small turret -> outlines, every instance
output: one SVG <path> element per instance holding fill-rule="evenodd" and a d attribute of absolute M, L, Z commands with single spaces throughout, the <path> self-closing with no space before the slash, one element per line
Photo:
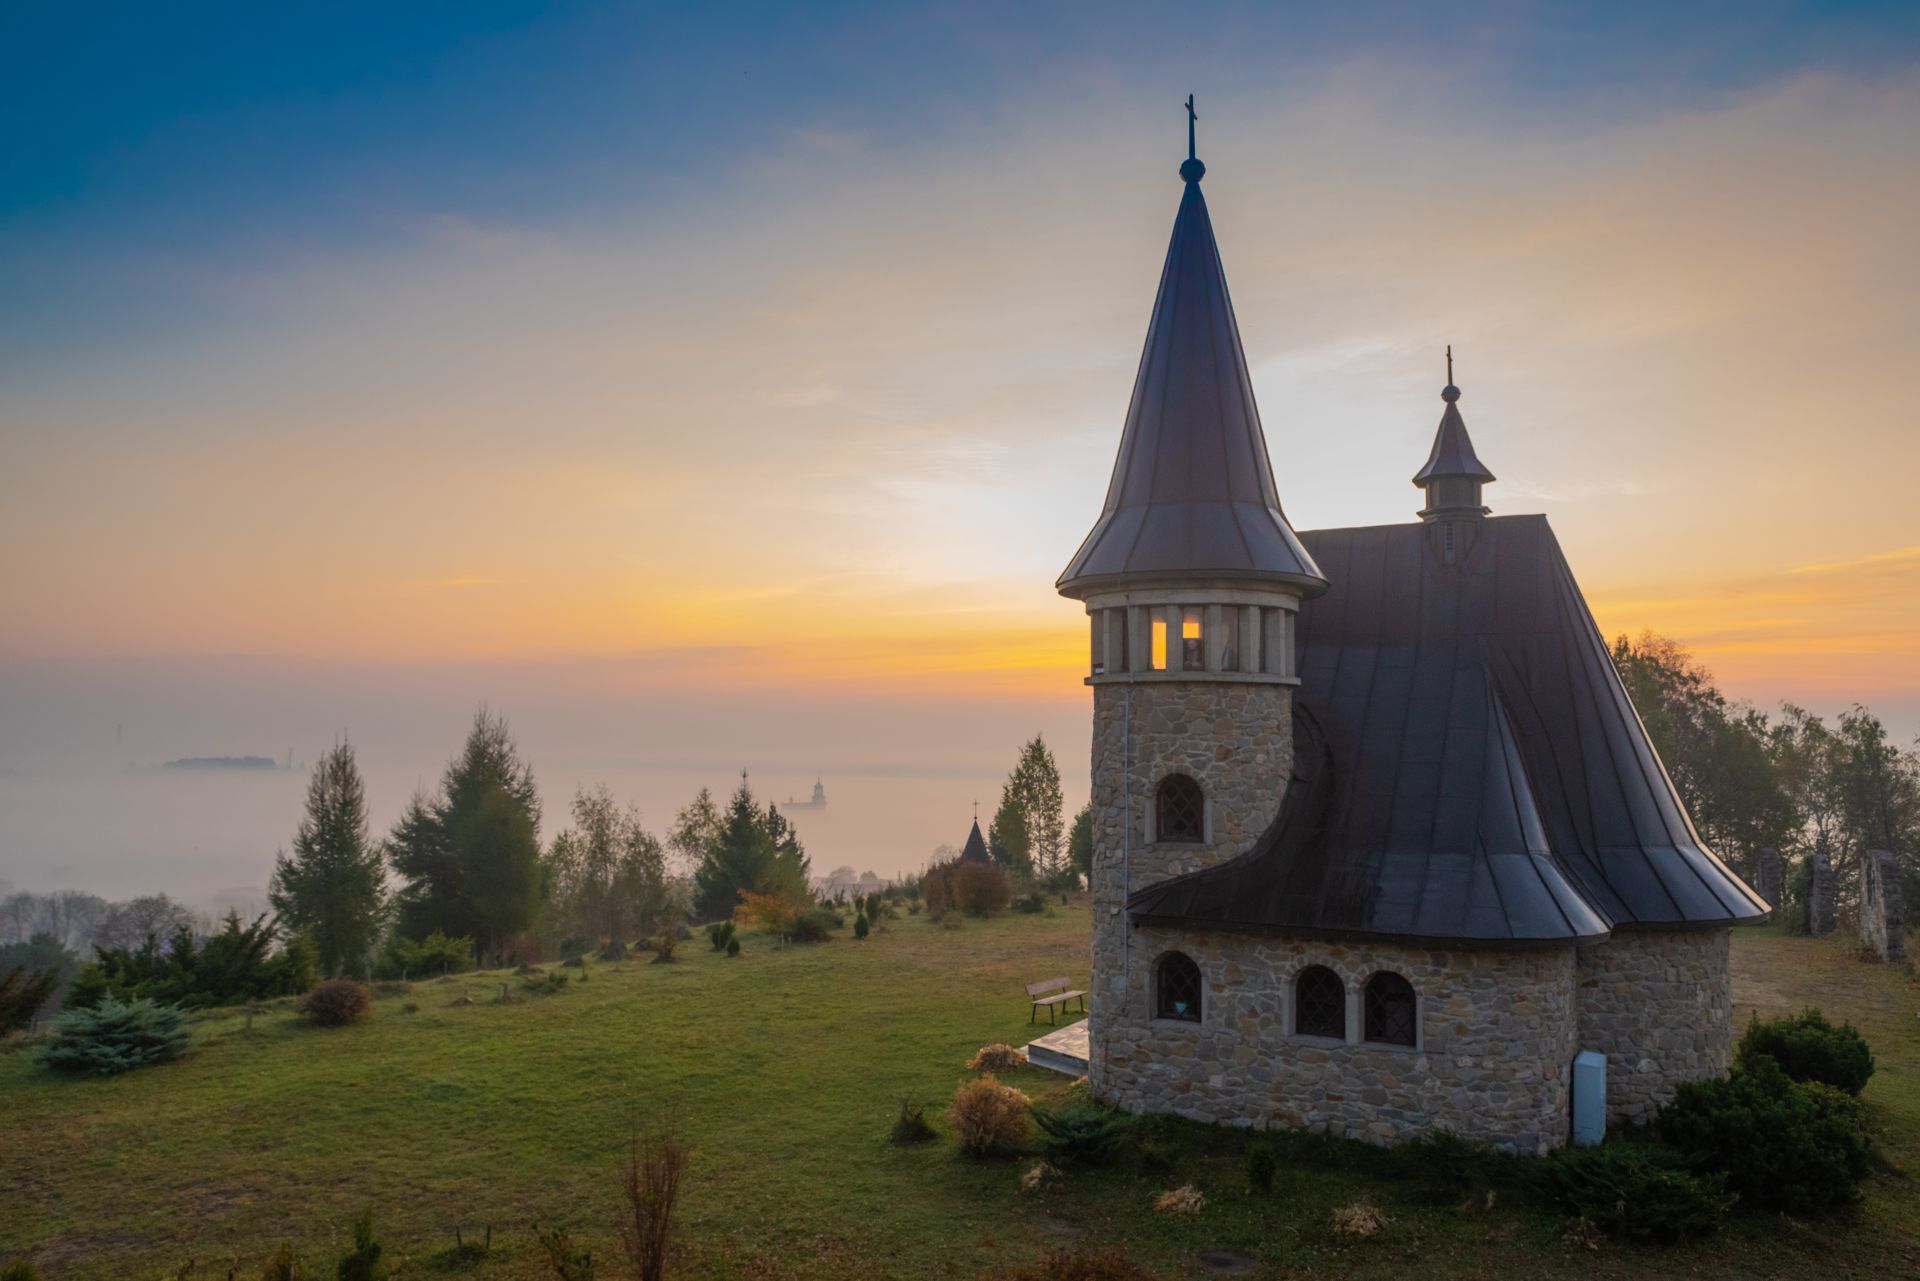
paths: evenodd
<path fill-rule="evenodd" d="M 1497 478 L 1477 457 L 1458 406 L 1462 392 L 1453 382 L 1451 347 L 1447 347 L 1447 384 L 1440 394 L 1446 405 L 1427 461 L 1411 482 L 1425 491 L 1426 503 L 1418 513 L 1423 521 L 1438 527 L 1434 545 L 1449 563 L 1471 548 L 1477 523 L 1489 512 L 1483 504 L 1482 487 Z"/>

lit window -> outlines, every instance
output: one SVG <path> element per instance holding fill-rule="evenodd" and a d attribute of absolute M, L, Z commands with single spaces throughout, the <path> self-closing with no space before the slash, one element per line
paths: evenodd
<path fill-rule="evenodd" d="M 1156 1018 L 1200 1022 L 1203 984 L 1199 968 L 1193 960 L 1184 954 L 1173 952 L 1162 957 L 1156 967 Z"/>
<path fill-rule="evenodd" d="M 1152 669 L 1158 671 L 1166 670 L 1168 663 L 1167 653 L 1168 649 L 1167 626 L 1163 619 L 1156 617 L 1151 624 L 1151 647 Z"/>
<path fill-rule="evenodd" d="M 1190 609 L 1184 613 L 1181 630 L 1183 667 L 1187 670 L 1203 670 L 1205 665 L 1200 614 L 1196 611 Z"/>

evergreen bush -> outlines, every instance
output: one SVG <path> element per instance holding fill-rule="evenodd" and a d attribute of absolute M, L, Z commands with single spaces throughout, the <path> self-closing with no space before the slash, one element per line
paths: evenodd
<path fill-rule="evenodd" d="M 1492 1149 L 1488 1144 L 1466 1138 L 1450 1130 L 1438 1128 L 1386 1152 L 1385 1160 L 1392 1173 L 1413 1183 L 1427 1200 L 1435 1204 L 1455 1204 L 1484 1192 L 1508 1175 L 1514 1159 Z"/>
<path fill-rule="evenodd" d="M 336 1267 L 336 1281 L 387 1281 L 389 1270 L 382 1260 L 383 1249 L 374 1238 L 372 1224 L 372 1211 L 369 1207 L 357 1217 L 352 1226 L 353 1248 L 340 1259 Z"/>
<path fill-rule="evenodd" d="M 854 934 L 857 939 L 864 939 L 868 937 L 870 929 L 868 916 L 863 912 L 855 916 L 854 925 Z"/>
<path fill-rule="evenodd" d="M 844 927 L 844 918 L 829 909 L 816 907 L 799 913 L 788 926 L 785 937 L 792 943 L 812 943 L 828 941 L 833 930 Z"/>
<path fill-rule="evenodd" d="M 0 974 L 0 1035 L 28 1026 L 42 1006 L 47 1004 L 60 984 L 61 974 L 57 969 L 31 971 L 23 966 L 16 966 Z"/>
<path fill-rule="evenodd" d="M 143 999 L 124 1003 L 107 997 L 95 1008 L 68 1010 L 56 1023 L 54 1042 L 41 1054 L 41 1063 L 56 1071 L 72 1074 L 109 1075 L 180 1058 L 186 1051 L 190 1039 L 180 1008 Z"/>
<path fill-rule="evenodd" d="M 1130 1114 L 1085 1103 L 1057 1111 L 1035 1106 L 1030 1109 L 1032 1119 L 1044 1134 L 1048 1159 L 1058 1165 L 1100 1166 L 1114 1163 L 1130 1152 L 1138 1120 Z"/>
<path fill-rule="evenodd" d="M 1796 1214 L 1816 1214 L 1850 1206 L 1859 1200 L 1857 1184 L 1870 1170 L 1870 1153 L 1862 1105 L 1847 1093 L 1817 1082 L 1802 1083 L 1792 1080 L 1770 1056 L 1756 1053 L 1724 1078 L 1681 1084 L 1673 1101 L 1658 1113 L 1658 1129 L 1696 1174 L 1725 1173 L 1728 1188 L 1749 1205 Z"/>
<path fill-rule="evenodd" d="M 0 1281 L 43 1281 L 42 1275 L 35 1265 L 25 1258 L 17 1258 L 0 1268 Z"/>
<path fill-rule="evenodd" d="M 300 1008 L 315 1025 L 323 1027 L 338 1027 L 352 1024 L 365 1016 L 371 1006 L 371 994 L 367 986 L 351 979 L 337 978 L 318 984 L 300 1003 Z"/>
<path fill-rule="evenodd" d="M 726 955 L 729 957 L 737 957 L 741 951 L 741 944 L 737 938 L 729 938 L 726 947 Z"/>
<path fill-rule="evenodd" d="M 1715 1232 L 1738 1197 L 1726 1191 L 1725 1173 L 1694 1174 L 1681 1167 L 1676 1157 L 1645 1143 L 1614 1141 L 1594 1146 L 1565 1148 L 1550 1155 L 1540 1167 L 1548 1195 L 1571 1216 L 1583 1218 L 1607 1234 L 1670 1242 Z"/>
<path fill-rule="evenodd" d="M 1864 1039 L 1850 1023 L 1834 1027 L 1818 1009 L 1809 1008 L 1797 1015 L 1750 1024 L 1738 1047 L 1737 1060 L 1744 1065 L 1760 1054 L 1772 1059 L 1793 1081 L 1816 1082 L 1859 1096 L 1875 1069 L 1874 1059 Z"/>
<path fill-rule="evenodd" d="M 1246 1171 L 1250 1188 L 1256 1194 L 1263 1196 L 1271 1193 L 1278 1168 L 1278 1156 L 1275 1146 L 1270 1140 L 1260 1139 L 1249 1144 L 1245 1157 Z"/>
<path fill-rule="evenodd" d="M 923 1108 L 909 1097 L 903 1096 L 899 1102 L 899 1112 L 890 1132 L 890 1141 L 900 1145 L 912 1145 L 934 1140 L 937 1136 L 930 1124 L 926 1121 Z"/>

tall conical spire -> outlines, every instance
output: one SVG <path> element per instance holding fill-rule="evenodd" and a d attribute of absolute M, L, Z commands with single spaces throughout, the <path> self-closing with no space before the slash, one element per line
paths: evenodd
<path fill-rule="evenodd" d="M 1426 492 L 1427 502 L 1419 515 L 1429 521 L 1444 517 L 1477 517 L 1485 514 L 1480 487 L 1497 479 L 1476 455 L 1457 404 L 1462 393 L 1453 382 L 1451 346 L 1447 348 L 1447 384 L 1440 394 L 1446 405 L 1427 461 L 1412 481 Z"/>
<path fill-rule="evenodd" d="M 1207 172 L 1194 147 L 1195 112 L 1188 98 L 1189 155 L 1180 167 L 1184 188 L 1103 513 L 1056 586 L 1068 596 L 1150 580 L 1217 578 L 1262 579 L 1318 595 L 1326 581 L 1289 525 L 1281 508 L 1247 366 L 1200 180 Z"/>

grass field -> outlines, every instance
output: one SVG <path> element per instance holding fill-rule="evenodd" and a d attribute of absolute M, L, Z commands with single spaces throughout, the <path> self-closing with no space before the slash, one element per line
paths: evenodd
<path fill-rule="evenodd" d="M 1019 1162 L 962 1158 L 939 1120 L 941 1143 L 898 1149 L 884 1137 L 903 1093 L 923 1101 L 936 1119 L 978 1045 L 1028 1036 L 1021 984 L 1059 971 L 1085 978 L 1087 909 L 1080 904 L 1049 917 L 1013 916 L 949 930 L 909 917 L 871 938 L 777 951 L 756 937 L 731 961 L 694 940 L 676 965 L 600 965 L 562 994 L 491 1004 L 505 975 L 461 976 L 381 999 L 365 1024 L 330 1032 L 306 1027 L 290 1011 L 206 1020 L 186 1061 L 109 1080 L 55 1079 L 23 1052 L 0 1054 L 0 1257 L 25 1252 L 54 1280 L 170 1276 L 192 1258 L 196 1277 L 257 1276 L 262 1256 L 290 1239 L 317 1276 L 330 1276 L 350 1218 L 368 1204 L 400 1276 L 443 1275 L 454 1230 L 494 1229 L 495 1252 L 468 1276 L 544 1277 L 528 1224 L 564 1224 L 593 1245 L 603 1277 L 620 1276 L 611 1229 L 617 1167 L 631 1126 L 671 1110 L 698 1151 L 685 1197 L 678 1277 L 972 1277 L 1056 1243 L 1117 1241 L 1166 1277 L 1200 1276 L 1199 1253 L 1222 1248 L 1253 1258 L 1264 1276 L 1439 1277 L 1912 1277 L 1920 1274 L 1920 1184 L 1897 1172 L 1875 1175 L 1857 1216 L 1813 1225 L 1747 1215 L 1716 1239 L 1675 1250 L 1609 1244 L 1597 1252 L 1562 1244 L 1557 1217 L 1511 1197 L 1466 1208 L 1428 1205 L 1347 1144 L 1295 1144 L 1270 1196 L 1247 1190 L 1240 1134 L 1177 1125 L 1174 1172 L 1078 1171 L 1039 1194 L 1018 1189 Z M 1843 944 L 1747 930 L 1734 941 L 1738 1018 L 1816 1004 L 1863 1029 L 1881 1066 L 1867 1092 L 1883 1149 L 1896 1165 L 1920 1169 L 1920 994 L 1904 972 L 1863 963 Z M 1329 1228 L 1333 1209 L 1364 1196 L 1386 1211 L 1388 1226 L 1371 1238 L 1340 1237 Z M 1153 1192 L 1191 1180 L 1209 1199 L 1198 1218 L 1153 1215 Z M 1059 1097 L 1065 1078 L 1024 1068 L 1010 1078 L 1038 1097 Z"/>

